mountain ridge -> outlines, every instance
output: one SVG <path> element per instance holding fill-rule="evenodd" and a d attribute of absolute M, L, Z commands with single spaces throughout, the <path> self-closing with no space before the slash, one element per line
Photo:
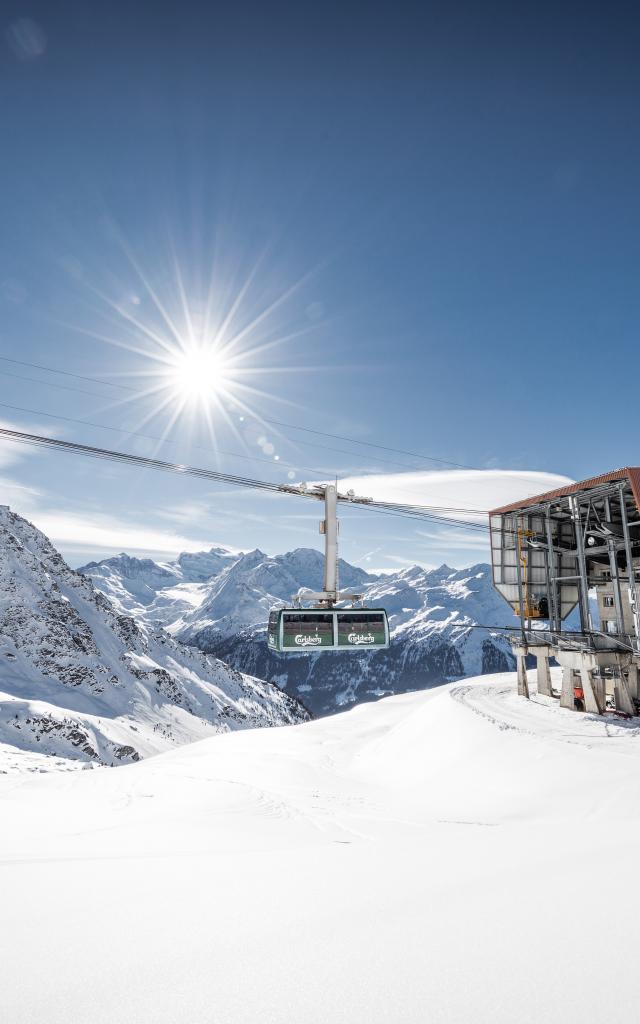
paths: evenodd
<path fill-rule="evenodd" d="M 159 627 L 123 614 L 87 577 L 71 569 L 46 537 L 36 527 L 4 506 L 0 506 L 0 737 L 0 746 L 28 753 L 39 763 L 44 758 L 102 764 L 125 763 L 213 733 L 263 725 L 289 724 L 309 717 L 301 705 L 276 687 L 247 675 L 194 648 L 180 644 Z"/>
<path fill-rule="evenodd" d="M 359 701 L 431 686 L 467 675 L 513 669 L 514 661 L 507 640 L 477 626 L 502 627 L 513 623 L 512 611 L 492 586 L 490 567 L 484 562 L 459 570 L 444 563 L 430 570 L 416 564 L 391 573 L 369 573 L 340 559 L 339 568 L 340 586 L 365 592 L 365 602 L 387 608 L 393 638 L 389 651 L 275 655 L 266 646 L 266 624 L 270 608 L 286 605 L 298 591 L 321 589 L 324 559 L 317 549 L 297 548 L 279 555 L 268 555 L 258 549 L 237 555 L 206 582 L 157 588 L 150 604 L 129 604 L 130 614 L 150 623 L 156 615 L 174 637 L 215 655 L 242 670 L 269 680 L 295 696 L 301 697 L 314 714 L 332 713 Z M 134 582 L 120 577 L 117 588 L 120 602 L 135 590 Z M 93 578 L 97 587 L 106 587 L 101 578 Z"/>

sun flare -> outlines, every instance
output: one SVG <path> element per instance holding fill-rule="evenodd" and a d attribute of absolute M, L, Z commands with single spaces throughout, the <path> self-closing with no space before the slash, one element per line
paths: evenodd
<path fill-rule="evenodd" d="M 213 265 L 192 265 L 186 273 L 172 241 L 152 273 L 141 265 L 125 238 L 120 238 L 122 249 L 136 276 L 124 297 L 115 299 L 98 287 L 90 289 L 104 305 L 105 328 L 86 334 L 130 352 L 135 365 L 127 373 L 143 386 L 123 385 L 128 391 L 118 404 L 135 403 L 140 411 L 134 425 L 138 432 L 151 424 L 162 429 L 156 444 L 177 443 L 173 434 L 192 439 L 206 436 L 215 447 L 225 434 L 232 435 L 244 458 L 253 458 L 256 444 L 261 451 L 260 462 L 267 458 L 282 464 L 274 442 L 279 433 L 263 419 L 265 407 L 271 412 L 275 403 L 296 407 L 298 402 L 279 393 L 285 376 L 317 369 L 300 365 L 299 345 L 294 362 L 276 364 L 274 356 L 288 344 L 319 328 L 316 321 L 296 323 L 290 305 L 311 276 L 307 272 L 281 292 L 260 278 L 262 255 L 250 266 L 225 273 L 222 262 L 214 275 Z M 154 284 L 155 275 L 163 279 L 162 289 Z M 272 379 L 277 382 L 277 389 L 267 386 Z"/>
<path fill-rule="evenodd" d="M 171 386 L 179 396 L 188 401 L 196 401 L 214 398 L 225 390 L 229 365 L 220 351 L 205 345 L 176 352 L 168 371 L 168 375 Z"/>

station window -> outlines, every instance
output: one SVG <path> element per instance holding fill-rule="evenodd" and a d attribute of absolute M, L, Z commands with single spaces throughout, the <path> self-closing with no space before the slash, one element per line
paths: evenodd
<path fill-rule="evenodd" d="M 605 595 L 603 599 L 603 607 L 610 608 L 614 607 L 614 600 L 613 596 L 609 595 Z"/>
<path fill-rule="evenodd" d="M 609 634 L 617 634 L 618 632 L 617 624 L 616 620 L 607 620 L 604 624 L 605 632 Z"/>

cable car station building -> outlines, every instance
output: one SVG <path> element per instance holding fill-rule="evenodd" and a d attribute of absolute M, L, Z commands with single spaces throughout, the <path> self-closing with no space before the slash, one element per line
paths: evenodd
<path fill-rule="evenodd" d="M 518 692 L 528 698 L 526 657 L 533 654 L 537 658 L 538 692 L 553 697 L 549 667 L 551 656 L 563 667 L 560 706 L 600 714 L 608 707 L 633 716 L 640 707 L 638 672 L 640 665 L 640 468 L 624 468 L 493 510 L 490 514 L 491 558 L 494 585 L 520 618 L 520 630 L 512 644 L 518 667 Z"/>

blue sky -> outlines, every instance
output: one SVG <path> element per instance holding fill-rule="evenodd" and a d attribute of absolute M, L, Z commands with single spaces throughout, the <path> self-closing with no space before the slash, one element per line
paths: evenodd
<path fill-rule="evenodd" d="M 276 420 L 484 469 L 522 470 L 579 477 L 638 461 L 634 380 L 638 367 L 638 264 L 640 259 L 638 18 L 631 4 L 293 4 L 109 4 L 61 4 L 4 5 L 0 67 L 4 102 L 0 208 L 0 417 L 3 423 L 67 438 L 274 480 L 377 475 L 439 467 L 433 462 L 336 441 L 266 422 Z M 6 447 L 0 450 L 3 499 L 48 530 L 73 563 L 123 548 L 169 555 L 183 546 L 219 542 L 274 551 L 319 542 L 313 506 L 178 478 Z M 465 564 L 485 556 L 475 539 L 436 530 L 423 537 L 408 523 L 355 515 L 343 532 L 345 557 L 384 569 L 409 562 Z M 204 345 L 224 323 L 233 356 L 224 394 L 190 402 L 178 417 L 170 379 L 161 394 L 146 395 L 187 320 Z M 605 405 L 612 357 L 627 384 Z M 102 385 L 19 364 L 10 358 L 108 382 Z M 444 491 L 425 476 L 423 504 Z M 452 479 L 451 498 L 465 494 Z"/>

